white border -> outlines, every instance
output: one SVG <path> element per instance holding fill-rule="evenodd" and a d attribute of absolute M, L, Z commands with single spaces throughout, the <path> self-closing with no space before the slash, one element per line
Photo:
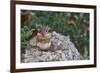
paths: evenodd
<path fill-rule="evenodd" d="M 15 12 L 16 16 L 16 69 L 31 68 L 47 67 L 52 67 L 57 66 L 55 67 L 60 66 L 68 66 L 81 65 L 94 64 L 94 32 L 93 34 L 94 30 L 94 13 L 93 9 L 78 8 L 63 7 L 57 7 L 47 6 L 43 6 L 29 5 L 22 5 L 18 4 L 20 5 L 16 5 L 16 14 Z M 21 9 L 30 10 L 37 10 L 48 11 L 52 11 L 67 12 L 79 12 L 90 13 L 90 31 L 91 29 L 90 34 L 90 60 L 86 60 L 74 61 L 68 61 L 54 62 L 49 62 L 35 63 L 20 63 L 21 59 L 20 61 L 20 24 L 21 26 L 20 22 L 21 18 L 20 20 L 20 11 Z"/>

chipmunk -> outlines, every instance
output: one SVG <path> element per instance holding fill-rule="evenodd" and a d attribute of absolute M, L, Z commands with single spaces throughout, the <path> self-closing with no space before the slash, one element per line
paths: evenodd
<path fill-rule="evenodd" d="M 41 26 L 38 30 L 38 31 L 36 35 L 37 39 L 36 37 L 36 46 L 40 48 L 42 50 L 48 50 L 48 49 L 51 45 L 51 40 L 50 42 L 51 34 L 49 31 L 52 29 L 47 26 Z"/>

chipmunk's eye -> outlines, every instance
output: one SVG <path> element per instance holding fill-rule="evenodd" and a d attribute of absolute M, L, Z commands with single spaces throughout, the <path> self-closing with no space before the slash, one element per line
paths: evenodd
<path fill-rule="evenodd" d="M 48 30 L 45 31 L 48 32 Z"/>

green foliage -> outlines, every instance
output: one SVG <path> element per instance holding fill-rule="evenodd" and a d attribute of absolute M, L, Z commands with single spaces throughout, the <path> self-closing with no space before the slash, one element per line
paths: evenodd
<path fill-rule="evenodd" d="M 89 14 L 87 13 L 81 13 L 65 12 L 61 12 L 45 11 L 29 11 L 31 12 L 35 15 L 31 15 L 31 18 L 24 23 L 25 26 L 21 27 L 21 48 L 26 48 L 29 37 L 33 34 L 32 33 L 31 29 L 32 29 L 39 25 L 49 25 L 47 26 L 51 27 L 52 30 L 60 33 L 66 35 L 70 35 L 71 40 L 75 45 L 78 49 L 78 50 L 82 55 L 84 58 L 85 59 L 89 59 L 89 30 L 86 29 L 90 27 L 86 24 L 90 24 L 88 23 L 89 21 Z"/>
<path fill-rule="evenodd" d="M 29 37 L 32 35 L 32 30 L 31 32 L 27 26 L 23 26 L 25 27 L 21 28 L 21 48 L 25 49 L 27 45 Z"/>

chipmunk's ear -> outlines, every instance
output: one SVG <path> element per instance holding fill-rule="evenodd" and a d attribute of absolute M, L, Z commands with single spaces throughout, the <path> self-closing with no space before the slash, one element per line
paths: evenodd
<path fill-rule="evenodd" d="M 33 32 L 37 29 L 33 29 L 31 31 Z"/>
<path fill-rule="evenodd" d="M 49 26 L 48 28 L 48 32 L 51 32 L 51 28 Z"/>
<path fill-rule="evenodd" d="M 30 30 L 32 31 L 32 36 L 36 36 L 38 31 L 35 29 Z"/>

